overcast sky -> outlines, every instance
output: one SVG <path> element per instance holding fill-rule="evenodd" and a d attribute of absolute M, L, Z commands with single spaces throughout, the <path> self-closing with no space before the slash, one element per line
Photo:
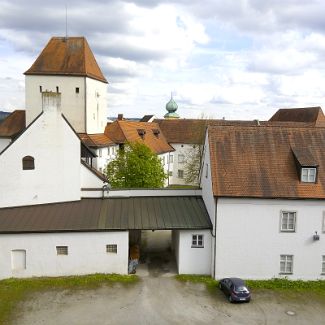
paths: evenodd
<path fill-rule="evenodd" d="M 167 1 L 161 0 L 113 1 L 95 0 L 58 0 L 54 1 L 34 0 L 0 0 L 0 109 L 11 111 L 17 108 L 24 108 L 24 72 L 28 69 L 51 37 L 65 35 L 65 3 L 68 7 L 68 35 L 86 37 L 105 76 L 109 82 L 108 91 L 108 116 L 115 116 L 119 113 L 132 117 L 153 114 L 161 118 L 165 113 L 165 105 L 172 91 L 179 107 L 178 112 L 181 117 L 195 118 L 203 114 L 214 118 L 241 119 L 267 119 L 279 108 L 289 107 L 322 106 L 325 100 L 325 18 L 325 0 L 319 0 L 190 0 Z"/>

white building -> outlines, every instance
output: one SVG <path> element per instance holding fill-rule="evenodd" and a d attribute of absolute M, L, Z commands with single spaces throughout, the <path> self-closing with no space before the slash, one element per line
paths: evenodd
<path fill-rule="evenodd" d="M 213 257 L 211 274 L 216 278 L 232 276 L 254 279 L 267 279 L 275 277 L 287 277 L 291 279 L 325 279 L 325 173 L 324 128 L 298 127 L 293 127 L 230 127 L 209 127 L 206 139 L 204 161 L 201 171 L 202 195 L 213 225 Z"/>

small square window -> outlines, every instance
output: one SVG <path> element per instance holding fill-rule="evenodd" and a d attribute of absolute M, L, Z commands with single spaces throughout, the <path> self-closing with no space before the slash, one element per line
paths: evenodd
<path fill-rule="evenodd" d="M 193 234 L 192 237 L 192 246 L 190 247 L 195 248 L 202 248 L 204 247 L 204 243 L 203 236 L 202 234 Z"/>
<path fill-rule="evenodd" d="M 184 163 L 185 157 L 183 154 L 179 154 L 178 157 L 178 163 Z"/>
<path fill-rule="evenodd" d="M 76 93 L 79 94 L 79 87 L 76 87 L 75 90 Z"/>
<path fill-rule="evenodd" d="M 293 255 L 280 255 L 280 273 L 283 274 L 292 274 L 293 272 Z"/>
<path fill-rule="evenodd" d="M 169 171 L 169 176 L 173 176 L 173 172 L 171 171 Z"/>
<path fill-rule="evenodd" d="M 57 255 L 68 255 L 68 246 L 56 246 Z"/>
<path fill-rule="evenodd" d="M 316 182 L 316 168 L 302 168 L 301 171 L 301 182 L 314 183 Z"/>
<path fill-rule="evenodd" d="M 182 170 L 178 170 L 178 178 L 179 178 L 183 179 L 184 177 L 184 171 Z"/>
<path fill-rule="evenodd" d="M 107 245 L 106 246 L 106 252 L 109 253 L 117 253 L 117 245 L 115 244 L 109 244 Z"/>
<path fill-rule="evenodd" d="M 296 226 L 296 212 L 292 212 L 282 211 L 281 214 L 281 224 L 280 226 L 281 232 L 295 232 Z"/>

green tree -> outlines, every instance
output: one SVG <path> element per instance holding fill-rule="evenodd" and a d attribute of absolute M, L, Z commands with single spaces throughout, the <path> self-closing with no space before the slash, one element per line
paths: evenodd
<path fill-rule="evenodd" d="M 137 142 L 124 144 L 124 150 L 119 150 L 116 159 L 109 163 L 106 169 L 106 174 L 112 188 L 158 188 L 164 186 L 164 181 L 167 177 L 164 171 L 161 161 L 151 149 L 144 144 Z"/>

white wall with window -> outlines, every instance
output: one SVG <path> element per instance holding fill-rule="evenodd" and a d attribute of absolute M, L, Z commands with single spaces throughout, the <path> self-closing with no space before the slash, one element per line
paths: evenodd
<path fill-rule="evenodd" d="M 128 268 L 128 231 L 121 231 L 119 232 L 96 232 L 62 233 L 24 234 L 4 234 L 0 235 L 0 279 L 15 277 L 50 276 L 60 276 L 77 275 L 97 273 L 114 273 L 127 274 Z"/>
<path fill-rule="evenodd" d="M 291 279 L 302 279 L 307 280 L 325 278 L 325 274 L 322 274 L 323 263 L 322 258 L 325 253 L 325 234 L 322 230 L 325 207 L 325 200 L 310 200 L 252 199 L 218 198 L 217 211 L 215 270 L 216 278 L 235 276 L 251 279 L 267 279 L 286 276 Z M 320 240 L 314 240 L 315 231 L 320 235 Z"/>
<path fill-rule="evenodd" d="M 179 274 L 211 274 L 211 262 L 212 258 L 211 249 L 212 245 L 211 234 L 210 230 L 173 230 L 173 239 L 175 254 L 177 262 Z"/>
<path fill-rule="evenodd" d="M 93 159 L 93 167 L 97 169 L 99 171 L 103 173 L 105 173 L 106 165 L 107 167 L 108 163 L 115 159 L 118 151 L 118 145 L 110 145 L 112 146 L 99 148 L 93 150 L 97 157 Z"/>

